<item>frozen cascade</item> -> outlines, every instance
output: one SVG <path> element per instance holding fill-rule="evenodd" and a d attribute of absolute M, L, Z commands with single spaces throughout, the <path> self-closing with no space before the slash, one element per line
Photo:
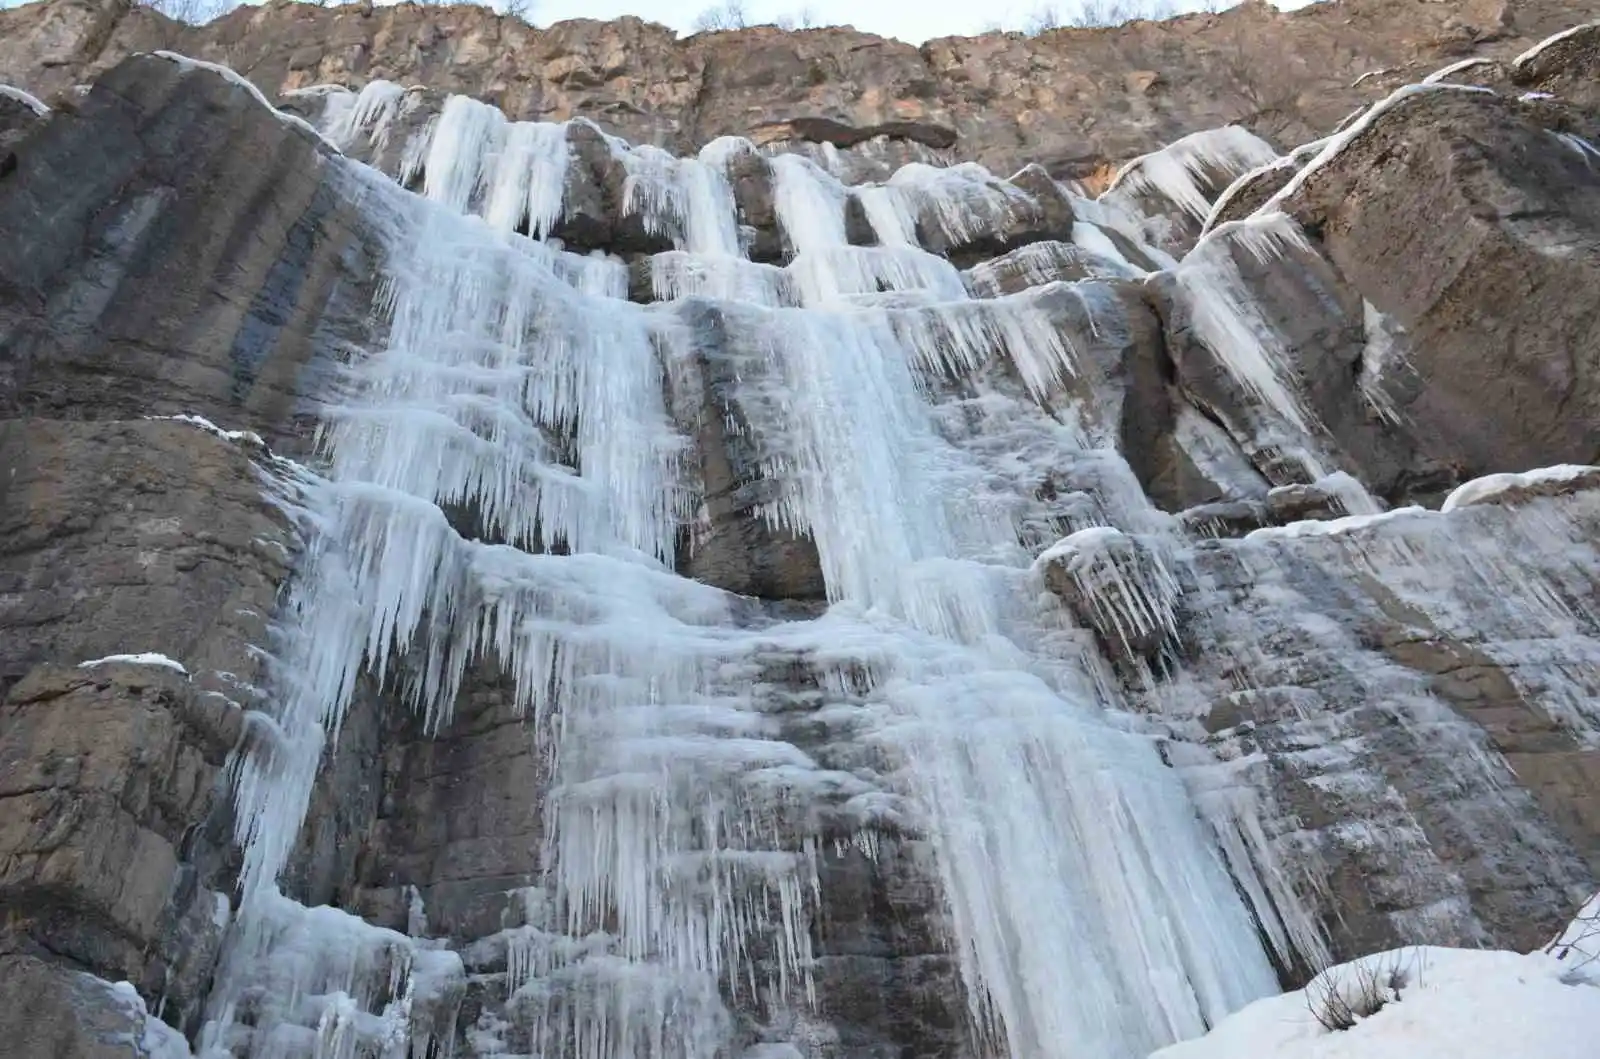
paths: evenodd
<path fill-rule="evenodd" d="M 1043 604 L 1032 558 L 1038 482 L 1017 454 L 1030 451 L 1096 482 L 1097 504 L 1080 529 L 1150 518 L 1131 472 L 1087 414 L 1043 412 L 1036 400 L 1077 372 L 1073 341 L 1043 315 L 1049 298 L 1078 300 L 1090 328 L 1115 327 L 1114 304 L 1093 280 L 975 301 L 948 263 L 897 237 L 868 249 L 847 245 L 842 185 L 800 155 L 774 157 L 776 208 L 795 259 L 782 270 L 743 259 L 723 165 L 736 143 L 687 160 L 631 149 L 629 207 L 670 226 L 681 249 L 654 279 L 681 300 L 630 305 L 620 261 L 569 254 L 535 240 L 560 213 L 557 136 L 452 99 L 429 135 L 422 198 L 342 160 L 347 182 L 388 249 L 377 308 L 387 325 L 378 349 L 352 360 L 321 409 L 320 466 L 283 489 L 308 538 L 281 642 L 273 738 L 256 740 L 235 764 L 245 893 L 205 1038 L 212 1056 L 423 1054 L 445 1028 L 462 973 L 435 944 L 300 907 L 277 892 L 320 762 L 365 674 L 395 689 L 433 732 L 446 726 L 469 667 L 488 662 L 511 675 L 517 703 L 550 755 L 543 882 L 527 923 L 500 936 L 511 996 L 503 1013 L 544 1057 L 706 1059 L 733 1041 L 732 1000 L 777 1013 L 814 1004 L 810 920 L 819 899 L 817 802 L 837 799 L 866 849 L 876 828 L 909 826 L 931 845 L 975 1026 L 997 1050 L 1014 1057 L 1134 1057 L 1203 1029 L 1275 985 L 1253 918 L 1179 778 L 1091 663 L 1039 648 L 1072 639 L 1060 607 Z M 689 345 L 686 301 L 719 298 L 729 339 L 752 354 L 734 387 L 775 494 L 766 517 L 815 539 L 832 605 L 820 618 L 779 622 L 736 620 L 733 598 L 671 572 L 676 533 L 699 504 L 663 391 Z M 789 740 L 752 691 L 762 654 L 776 650 L 809 660 L 882 769 L 870 776 L 832 772 Z M 992 183 L 964 170 L 906 178 L 950 233 L 965 231 L 961 211 L 1004 208 Z M 1161 591 L 1125 600 L 1138 622 L 1167 624 Z M 1021 390 L 983 375 L 995 351 L 1014 363 Z M 872 211 L 901 236 L 915 235 L 889 200 Z M 963 378 L 977 396 L 953 399 L 942 387 Z M 1010 423 L 998 443 L 970 425 Z"/>

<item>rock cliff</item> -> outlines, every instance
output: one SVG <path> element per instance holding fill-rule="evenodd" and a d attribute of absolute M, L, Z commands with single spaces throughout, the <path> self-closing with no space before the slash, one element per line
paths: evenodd
<path fill-rule="evenodd" d="M 1334 3 L 1290 17 L 1255 9 L 1099 33 L 899 45 L 836 30 L 673 39 L 645 23 L 567 23 L 542 32 L 471 9 L 264 7 L 193 30 L 124 7 L 62 0 L 1 15 L 0 219 L 0 954 L 1 1022 L 29 1056 L 569 1055 L 574 1057 L 1141 1056 L 1337 959 L 1406 943 L 1528 948 L 1571 915 L 1600 875 L 1600 140 L 1600 33 L 1555 4 Z M 1237 110 L 1210 84 L 1223 40 L 1285 60 L 1298 101 Z"/>
<path fill-rule="evenodd" d="M 722 135 L 849 145 L 874 136 L 980 163 L 1003 176 L 1033 162 L 1058 179 L 1102 181 L 1121 163 L 1198 129 L 1240 123 L 1284 148 L 1315 138 L 1392 87 L 1464 58 L 1508 60 L 1538 40 L 1587 18 L 1593 10 L 1580 0 L 1344 0 L 1287 13 L 1253 2 L 1220 13 L 1101 29 L 1060 29 L 1034 37 L 1013 33 L 935 40 L 919 47 L 839 27 L 785 33 L 772 26 L 678 38 L 670 29 L 635 19 L 570 21 L 539 29 L 475 6 L 317 6 L 284 0 L 236 10 L 208 26 L 190 27 L 123 0 L 48 0 L 0 12 L 0 83 L 18 84 L 43 99 L 89 82 L 131 52 L 165 49 L 226 64 L 247 76 L 271 97 L 313 84 L 389 80 L 479 97 L 519 120 L 560 121 L 582 116 L 629 140 L 687 153 Z"/>

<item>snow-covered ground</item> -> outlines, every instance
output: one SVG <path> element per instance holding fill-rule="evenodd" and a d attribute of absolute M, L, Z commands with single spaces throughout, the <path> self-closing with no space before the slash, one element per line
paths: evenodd
<path fill-rule="evenodd" d="M 1208 1035 L 1154 1052 L 1152 1059 L 1595 1059 L 1600 1049 L 1600 945 L 1586 953 L 1574 948 L 1562 959 L 1553 954 L 1418 947 L 1377 954 L 1330 969 L 1303 990 L 1257 1001 L 1221 1022 Z M 1374 980 L 1387 1003 L 1345 1030 L 1326 1029 L 1316 1014 L 1332 989 L 1359 1008 L 1358 995 Z"/>

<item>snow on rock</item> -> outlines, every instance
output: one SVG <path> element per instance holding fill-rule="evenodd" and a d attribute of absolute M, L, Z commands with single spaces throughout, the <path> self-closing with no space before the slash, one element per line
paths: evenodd
<path fill-rule="evenodd" d="M 1446 513 L 1470 505 L 1499 501 L 1512 491 L 1532 489 L 1542 485 L 1557 485 L 1579 482 L 1587 478 L 1593 478 L 1592 485 L 1600 485 L 1600 466 L 1563 464 L 1519 473 L 1493 474 L 1468 481 L 1455 489 L 1442 503 L 1440 510 Z"/>
<path fill-rule="evenodd" d="M 217 75 L 246 91 L 279 121 L 297 128 L 313 137 L 320 145 L 337 154 L 342 154 L 338 146 L 324 136 L 311 124 L 298 116 L 278 110 L 254 83 L 230 68 L 219 64 L 190 58 L 171 51 L 159 50 L 152 53 L 155 57 L 172 62 L 185 70 L 203 70 Z"/>
<path fill-rule="evenodd" d="M 1600 1032 L 1600 986 L 1573 981 L 1566 964 L 1546 954 L 1420 947 L 1375 954 L 1329 969 L 1303 989 L 1256 1002 L 1223 1020 L 1205 1036 L 1158 1050 L 1150 1059 L 1592 1059 Z M 1343 1030 L 1330 1030 L 1319 1022 L 1315 1011 L 1332 995 L 1361 1010 L 1360 996 L 1371 991 L 1385 999 L 1382 1007 Z"/>
<path fill-rule="evenodd" d="M 33 112 L 37 116 L 44 117 L 50 113 L 50 108 L 36 97 L 21 89 L 10 85 L 0 83 L 0 98 L 6 98 L 16 101 Z"/>
<path fill-rule="evenodd" d="M 184 423 L 197 427 L 226 441 L 248 444 L 265 448 L 265 443 L 259 434 L 251 431 L 225 430 L 204 417 L 191 414 L 179 414 L 167 416 L 147 416 L 146 419 L 156 421 L 171 421 Z"/>
<path fill-rule="evenodd" d="M 1176 603 L 1180 585 L 1162 561 L 1147 545 L 1111 527 L 1091 527 L 1071 534 L 1041 554 L 1035 562 L 1050 589 L 1069 603 L 1082 620 L 1096 630 L 1114 656 L 1130 660 L 1152 658 L 1177 637 Z"/>
<path fill-rule="evenodd" d="M 1208 233 L 1216 226 L 1227 207 L 1242 190 L 1267 173 L 1286 168 L 1297 168 L 1319 152 L 1329 142 L 1329 138 L 1324 138 L 1296 147 L 1288 154 L 1246 171 L 1235 178 L 1221 194 L 1206 215 L 1202 227 L 1202 235 Z"/>
<path fill-rule="evenodd" d="M 1448 65 L 1424 77 L 1421 83 L 1429 85 L 1436 84 L 1447 81 L 1451 76 L 1464 70 L 1478 66 L 1492 64 L 1494 60 L 1482 57 L 1471 57 Z"/>
<path fill-rule="evenodd" d="M 1514 69 L 1518 69 L 1530 62 L 1550 47 L 1564 40 L 1590 29 L 1600 29 L 1600 20 L 1574 26 L 1550 36 L 1516 57 L 1511 64 Z"/>
<path fill-rule="evenodd" d="M 1418 516 L 1425 517 L 1434 514 L 1419 506 L 1408 506 L 1376 514 L 1357 514 L 1329 520 L 1302 520 L 1283 526 L 1267 527 L 1255 530 L 1246 535 L 1245 540 L 1291 539 L 1314 536 L 1330 536 L 1348 533 L 1384 523 Z"/>
<path fill-rule="evenodd" d="M 152 652 L 117 654 L 79 663 L 78 668 L 87 669 L 106 664 L 126 664 L 156 666 L 172 669 L 186 676 L 188 672 L 182 664 L 163 654 Z"/>
<path fill-rule="evenodd" d="M 151 1013 L 135 987 L 127 981 L 112 983 L 84 973 L 81 977 L 85 983 L 104 991 L 108 999 L 120 1009 L 137 1029 L 131 1033 L 111 1035 L 104 1043 L 129 1045 L 132 1055 L 147 1059 L 191 1059 L 192 1053 L 184 1036 Z"/>
<path fill-rule="evenodd" d="M 1360 116 L 1325 141 L 1325 145 L 1286 185 L 1267 200 L 1256 212 L 1259 217 L 1281 211 L 1282 204 L 1299 191 L 1309 177 L 1334 161 L 1344 149 L 1385 114 L 1409 99 L 1428 92 L 1449 91 L 1494 94 L 1489 88 L 1445 83 L 1423 83 L 1403 86 L 1365 110 Z"/>

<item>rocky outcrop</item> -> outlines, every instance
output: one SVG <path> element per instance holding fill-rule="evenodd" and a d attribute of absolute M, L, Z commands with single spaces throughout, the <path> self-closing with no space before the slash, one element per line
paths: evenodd
<path fill-rule="evenodd" d="M 1117 165 L 1195 130 L 1239 121 L 1283 146 L 1320 136 L 1360 105 L 1381 97 L 1391 77 L 1401 84 L 1465 56 L 1510 60 L 1535 42 L 1592 14 L 1587 5 L 1566 0 L 1483 0 L 1449 5 L 1417 0 L 1345 0 L 1285 13 L 1254 2 L 1225 12 L 1100 30 L 1061 29 L 1030 37 L 1015 33 L 935 40 L 919 47 L 835 27 L 788 34 L 768 26 L 678 39 L 665 27 L 627 18 L 609 24 L 581 19 L 538 29 L 477 7 L 394 6 L 325 8 L 288 2 L 239 9 L 206 27 L 190 28 L 122 0 L 51 0 L 0 13 L 0 78 L 47 97 L 89 82 L 130 52 L 163 48 L 225 63 L 249 76 L 270 96 L 318 83 L 360 84 L 379 78 L 482 97 L 519 119 L 554 121 L 583 116 L 636 143 L 655 143 L 684 154 L 721 135 L 788 136 L 820 143 L 879 134 L 942 147 L 1004 175 L 1035 162 L 1059 179 L 1103 181 Z"/>

